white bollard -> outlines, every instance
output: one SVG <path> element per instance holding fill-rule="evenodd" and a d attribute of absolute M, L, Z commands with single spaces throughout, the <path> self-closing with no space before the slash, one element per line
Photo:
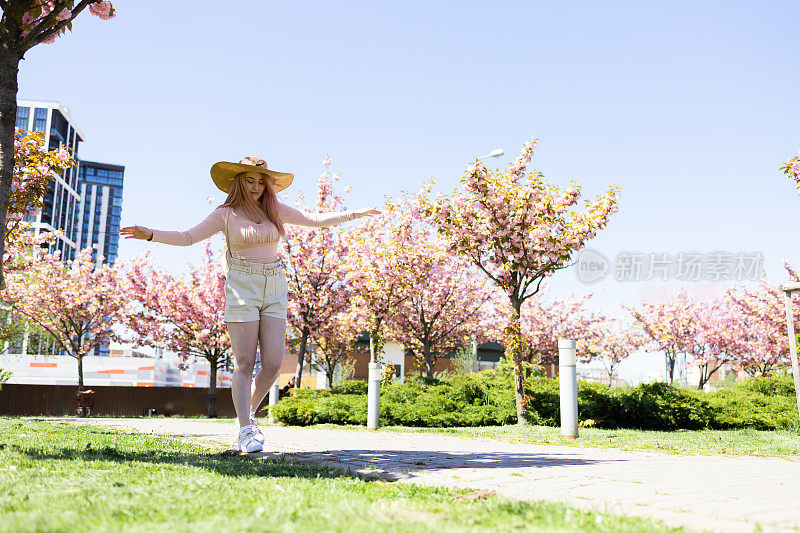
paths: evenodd
<path fill-rule="evenodd" d="M 269 398 L 268 421 L 269 425 L 274 423 L 273 408 L 278 402 L 279 392 L 279 388 L 277 382 L 270 387 Z"/>
<path fill-rule="evenodd" d="M 558 339 L 559 359 L 560 401 L 561 425 L 561 435 L 567 439 L 572 440 L 576 439 L 578 435 L 578 414 L 577 391 L 576 360 L 576 340 Z"/>
<path fill-rule="evenodd" d="M 380 385 L 382 374 L 382 364 L 377 362 L 371 362 L 368 366 L 369 370 L 368 387 L 368 409 L 367 430 L 376 430 L 379 426 Z"/>

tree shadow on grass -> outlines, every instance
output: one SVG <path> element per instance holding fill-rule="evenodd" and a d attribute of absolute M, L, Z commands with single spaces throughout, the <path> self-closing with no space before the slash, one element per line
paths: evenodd
<path fill-rule="evenodd" d="M 456 468 L 479 469 L 490 469 L 497 473 L 508 474 L 529 468 L 541 469 L 588 465 L 616 460 L 598 460 L 548 454 L 490 452 L 484 453 L 453 453 L 437 451 L 377 450 L 330 450 L 318 452 L 308 452 L 240 454 L 231 450 L 220 453 L 191 453 L 161 450 L 145 452 L 120 450 L 112 446 L 93 447 L 89 444 L 83 449 L 67 447 L 47 450 L 13 448 L 33 459 L 58 460 L 107 461 L 122 463 L 144 463 L 202 468 L 225 476 L 244 477 L 301 477 L 310 478 L 359 477 L 367 481 L 382 479 L 388 481 L 412 478 L 431 472 Z"/>
<path fill-rule="evenodd" d="M 107 443 L 97 444 L 81 439 L 80 444 L 51 446 L 44 448 L 23 448 L 11 445 L 18 452 L 36 460 L 109 461 L 122 464 L 139 463 L 196 467 L 227 476 L 244 477 L 283 477 L 328 478 L 357 476 L 366 480 L 384 479 L 388 481 L 412 478 L 436 471 L 450 469 L 492 469 L 495 473 L 510 474 L 520 469 L 544 469 L 590 465 L 601 462 L 615 462 L 621 459 L 593 459 L 578 457 L 568 452 L 540 453 L 496 451 L 478 452 L 445 451 L 433 449 L 388 450 L 384 449 L 341 449 L 331 448 L 310 452 L 275 453 L 268 451 L 246 455 L 234 451 L 199 453 L 178 451 L 165 442 L 163 448 L 156 446 L 150 451 L 131 450 L 131 445 L 123 441 L 118 447 Z M 126 434 L 95 427 L 88 430 L 90 434 L 117 439 Z"/>
<path fill-rule="evenodd" d="M 261 477 L 326 478 L 352 477 L 353 473 L 341 468 L 311 464 L 304 462 L 293 462 L 286 456 L 249 456 L 230 450 L 223 452 L 194 453 L 168 450 L 130 451 L 107 445 L 96 446 L 89 443 L 83 448 L 65 446 L 45 448 L 23 448 L 17 445 L 10 446 L 15 451 L 35 460 L 68 461 L 104 461 L 125 464 L 137 463 L 170 466 L 188 466 L 202 469 L 225 476 L 254 478 Z M 366 477 L 368 481 L 374 478 Z"/>

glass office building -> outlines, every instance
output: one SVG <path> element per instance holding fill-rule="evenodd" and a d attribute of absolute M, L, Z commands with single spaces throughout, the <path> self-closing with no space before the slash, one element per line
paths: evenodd
<path fill-rule="evenodd" d="M 76 245 L 72 238 L 75 231 L 76 209 L 79 198 L 77 190 L 78 178 L 78 169 L 74 167 L 65 170 L 52 181 L 43 199 L 43 206 L 41 212 L 28 220 L 32 225 L 35 232 L 61 230 L 64 235 L 53 244 L 51 251 L 59 249 L 64 259 L 75 259 Z M 73 150 L 74 157 L 78 157 L 79 144 L 84 137 L 71 118 L 68 110 L 56 102 L 18 101 L 16 127 L 23 130 L 44 132 L 45 146 L 50 150 L 57 149 L 65 145 Z"/>
<path fill-rule="evenodd" d="M 116 259 L 118 250 L 124 171 L 124 166 L 80 160 L 78 192 L 80 200 L 78 206 L 73 240 L 79 250 L 96 245 L 97 247 L 93 255 L 94 260 L 99 262 L 98 254 L 104 257 L 107 264 L 113 265 Z"/>
<path fill-rule="evenodd" d="M 80 160 L 78 154 L 79 143 L 85 138 L 73 121 L 67 109 L 58 103 L 49 102 L 18 100 L 16 127 L 23 130 L 44 132 L 47 148 L 51 150 L 67 145 L 77 160 L 77 166 L 66 170 L 52 181 L 44 197 L 41 213 L 28 219 L 35 232 L 62 230 L 63 234 L 51 247 L 51 251 L 60 250 L 62 259 L 74 259 L 78 250 L 97 245 L 92 257 L 97 263 L 103 255 L 107 264 L 114 264 L 117 257 L 123 186 L 124 166 Z M 61 350 L 36 336 L 26 334 L 20 342 L 4 346 L 9 353 L 55 353 Z M 94 355 L 108 355 L 108 347 L 100 347 Z"/>

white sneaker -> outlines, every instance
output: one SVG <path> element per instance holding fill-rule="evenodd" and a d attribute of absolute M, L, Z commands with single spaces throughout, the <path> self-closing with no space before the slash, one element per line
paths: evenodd
<path fill-rule="evenodd" d="M 250 417 L 250 424 L 254 429 L 255 434 L 254 438 L 260 442 L 263 445 L 265 441 L 265 437 L 260 429 L 257 421 L 254 417 Z"/>
<path fill-rule="evenodd" d="M 240 452 L 251 453 L 261 451 L 263 448 L 262 443 L 257 440 L 256 435 L 257 428 L 252 425 L 248 425 L 240 428 L 238 439 L 238 447 Z"/>

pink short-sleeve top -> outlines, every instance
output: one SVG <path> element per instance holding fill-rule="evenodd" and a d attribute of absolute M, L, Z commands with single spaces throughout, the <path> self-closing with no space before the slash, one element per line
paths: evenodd
<path fill-rule="evenodd" d="M 278 243 L 280 236 L 276 225 L 267 219 L 260 223 L 255 222 L 227 207 L 218 207 L 210 215 L 196 226 L 186 231 L 166 231 L 153 229 L 152 241 L 179 246 L 188 246 L 208 238 L 217 233 L 225 231 L 225 217 L 228 216 L 228 232 L 226 236 L 233 257 L 240 260 L 257 263 L 268 263 L 276 261 L 278 257 Z M 279 217 L 283 223 L 313 227 L 325 227 L 356 219 L 362 211 L 348 211 L 321 213 L 305 213 L 279 202 Z"/>

